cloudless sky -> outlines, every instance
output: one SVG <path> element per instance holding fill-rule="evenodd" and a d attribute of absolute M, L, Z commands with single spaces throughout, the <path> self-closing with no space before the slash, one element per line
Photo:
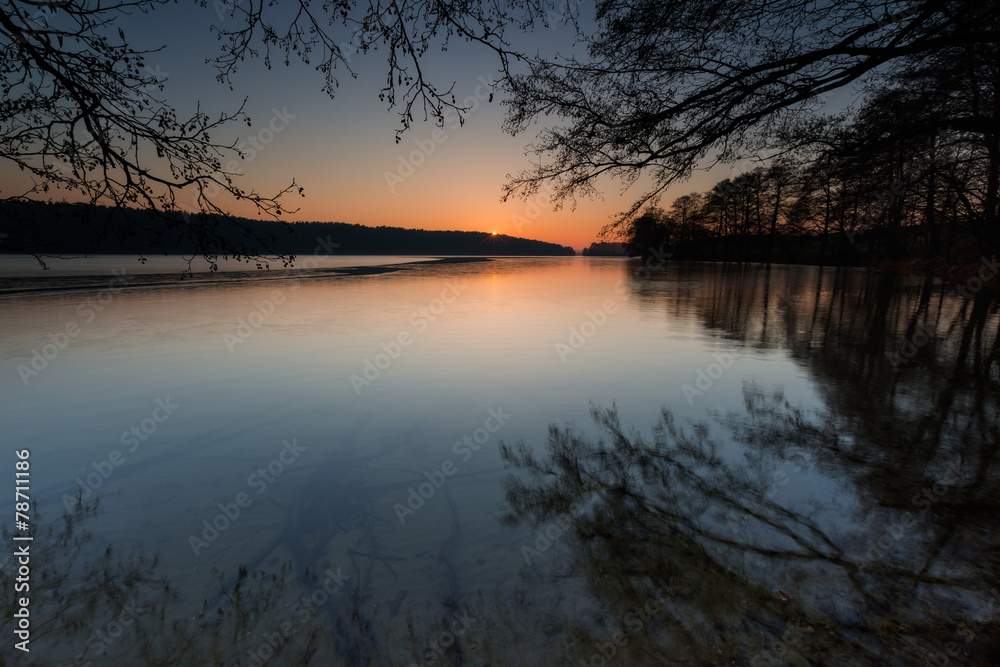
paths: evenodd
<path fill-rule="evenodd" d="M 345 69 L 338 68 L 340 85 L 333 100 L 323 90 L 323 74 L 295 59 L 286 67 L 280 53 L 269 71 L 261 59 L 244 61 L 233 80 L 233 89 L 215 80 L 216 70 L 204 60 L 218 55 L 220 45 L 209 26 L 235 21 L 227 16 L 221 19 L 210 1 L 204 9 L 187 0 L 148 13 L 125 18 L 122 23 L 133 48 L 165 47 L 146 61 L 151 70 L 165 77 L 163 96 L 183 118 L 193 114 L 197 102 L 214 117 L 222 110 L 235 111 L 245 96 L 252 127 L 233 123 L 227 134 L 212 139 L 268 138 L 268 127 L 277 109 L 288 122 L 252 160 L 245 161 L 241 187 L 271 194 L 295 179 L 305 190 L 305 199 L 292 194 L 283 202 L 299 209 L 289 220 L 335 221 L 432 229 L 496 232 L 569 245 L 579 250 L 596 240 L 600 228 L 642 193 L 643 179 L 623 194 L 620 182 L 603 180 L 601 200 L 581 199 L 575 209 L 554 212 L 545 199 L 499 201 L 507 176 L 531 165 L 525 150 L 542 124 L 516 137 L 502 132 L 504 111 L 499 94 L 490 104 L 484 99 L 460 128 L 448 121 L 434 143 L 435 124 L 419 117 L 398 145 L 394 139 L 400 118 L 378 98 L 387 73 L 385 50 L 354 55 L 351 64 L 359 76 L 354 80 Z M 496 75 L 498 63 L 494 55 L 485 49 L 454 40 L 447 52 L 428 51 L 424 65 L 440 88 L 456 82 L 455 93 L 459 101 L 486 89 L 480 83 Z M 569 26 L 558 25 L 523 36 L 529 51 L 573 50 L 574 32 Z M 667 206 L 676 196 L 709 189 L 716 181 L 739 172 L 747 164 L 695 173 L 691 180 L 674 186 L 663 202 Z M 0 165 L 0 178 L 10 187 L 20 177 L 6 165 Z M 252 216 L 255 209 L 234 204 L 234 213 Z M 348 41 L 351 33 L 337 25 L 331 29 Z M 435 147 L 431 155 L 419 150 L 418 144 Z M 588 3 L 580 3 L 581 12 L 593 11 Z"/>

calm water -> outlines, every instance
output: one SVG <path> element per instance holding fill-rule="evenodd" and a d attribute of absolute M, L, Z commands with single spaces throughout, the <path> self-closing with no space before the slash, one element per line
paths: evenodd
<path fill-rule="evenodd" d="M 31 653 L 3 650 L 10 664 L 209 665 L 989 664 L 1000 660 L 1000 586 L 997 582 L 999 306 L 982 292 L 963 297 L 943 282 L 840 269 L 674 265 L 645 270 L 633 259 L 555 258 L 404 264 L 402 258 L 341 258 L 312 272 L 227 273 L 178 281 L 119 258 L 100 258 L 68 275 L 21 278 L 9 264 L 0 287 L 0 385 L 4 451 L 30 449 L 32 514 Z M 1 554 L 7 641 L 13 630 L 15 561 Z M 9 493 L 13 497 L 15 455 L 7 454 Z M 124 264 L 126 279 L 106 275 Z"/>

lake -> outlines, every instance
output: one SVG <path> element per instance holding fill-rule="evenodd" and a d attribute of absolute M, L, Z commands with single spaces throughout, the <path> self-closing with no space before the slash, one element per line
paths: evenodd
<path fill-rule="evenodd" d="M 647 262 L 614 258 L 327 258 L 312 270 L 223 271 L 180 279 L 177 259 L 107 257 L 75 260 L 44 274 L 23 263 L 0 259 L 0 381 L 8 484 L 4 511 L 13 519 L 16 451 L 30 451 L 31 545 L 31 652 L 4 651 L 14 665 L 220 665 L 991 664 L 1000 656 L 1000 609 L 997 444 L 1000 440 L 1000 307 L 982 288 L 858 269 Z M 5 590 L 4 633 L 13 641 L 17 544 L 9 535 L 0 582 Z"/>

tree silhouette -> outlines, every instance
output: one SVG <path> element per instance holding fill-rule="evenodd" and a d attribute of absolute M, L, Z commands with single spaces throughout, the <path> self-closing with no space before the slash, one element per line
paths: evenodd
<path fill-rule="evenodd" d="M 728 0 L 703 4 L 680 1 L 633 3 L 613 0 L 599 5 L 598 29 L 587 36 L 588 57 L 532 62 L 530 74 L 517 74 L 508 81 L 513 94 L 507 126 L 510 131 L 525 131 L 541 114 L 557 116 L 561 122 L 543 131 L 533 151 L 548 160 L 515 176 L 507 186 L 506 193 L 534 193 L 543 182 L 554 187 L 556 203 L 594 193 L 597 180 L 609 174 L 629 185 L 645 174 L 654 184 L 618 220 L 623 223 L 708 159 L 709 163 L 778 152 L 784 148 L 774 142 L 776 131 L 788 120 L 807 118 L 821 103 L 820 95 L 883 72 L 906 59 L 966 45 L 995 48 L 1000 37 L 998 8 L 969 1 L 907 2 L 888 0 L 803 5 L 792 0 L 775 2 Z"/>
<path fill-rule="evenodd" d="M 121 16 L 131 13 L 151 14 L 168 0 L 58 1 L 4 0 L 0 3 L 0 69 L 4 96 L 0 108 L 0 157 L 32 176 L 35 185 L 24 192 L 2 193 L 0 202 L 48 197 L 58 187 L 93 205 L 142 208 L 184 237 L 198 241 L 199 253 L 214 262 L 219 254 L 263 261 L 274 239 L 228 215 L 228 200 L 249 201 L 263 215 L 276 219 L 290 212 L 282 197 L 303 192 L 294 181 L 273 194 L 249 191 L 239 187 L 241 149 L 214 141 L 210 136 L 231 123 L 250 122 L 242 108 L 220 113 L 200 109 L 190 118 L 179 118 L 171 104 L 158 95 L 163 89 L 159 74 L 147 66 L 148 57 L 160 49 L 135 46 L 118 24 Z M 413 121 L 417 106 L 440 123 L 449 109 L 462 118 L 466 110 L 448 87 L 428 80 L 420 64 L 430 46 L 446 47 L 450 39 L 474 40 L 497 53 L 504 71 L 518 55 L 506 46 L 504 34 L 508 26 L 524 27 L 558 18 L 546 1 L 511 6 L 471 4 L 378 2 L 363 8 L 335 5 L 319 8 L 302 1 L 288 23 L 272 2 L 225 3 L 220 0 L 212 6 L 228 16 L 224 28 L 214 27 L 223 46 L 215 63 L 219 80 L 228 84 L 241 61 L 260 56 L 268 68 L 279 54 L 287 65 L 294 56 L 324 73 L 326 90 L 332 97 L 337 86 L 337 65 L 349 69 L 353 54 L 385 47 L 389 74 L 381 95 L 390 107 L 398 107 L 403 131 Z M 115 234 L 126 248 L 131 234 L 143 231 L 141 224 L 121 235 L 101 216 L 82 216 L 99 241 Z M 33 223 L 31 216 L 17 216 L 15 230 L 28 238 Z M 574 7 L 566 7 L 559 15 L 574 19 Z M 242 233 L 232 238 L 233 224 Z M 288 262 L 294 255 L 278 255 Z"/>
<path fill-rule="evenodd" d="M 263 0 L 211 3 L 226 21 L 215 29 L 222 48 L 214 62 L 220 81 L 232 84 L 232 75 L 246 59 L 261 58 L 266 66 L 298 59 L 320 71 L 327 94 L 336 94 L 338 69 L 353 75 L 353 54 L 383 50 L 387 77 L 380 97 L 400 114 L 397 138 L 420 116 L 442 123 L 446 113 L 468 111 L 449 85 L 431 80 L 425 62 L 426 53 L 458 41 L 474 43 L 495 56 L 508 109 L 505 128 L 512 133 L 526 132 L 539 117 L 552 115 L 557 122 L 542 131 L 533 150 L 541 159 L 537 167 L 512 176 L 503 196 L 536 194 L 543 185 L 552 187 L 555 207 L 596 192 L 599 179 L 610 174 L 630 185 L 647 175 L 653 183 L 617 220 L 626 223 L 696 167 L 746 156 L 772 157 L 791 148 L 782 140 L 789 125 L 824 126 L 813 117 L 825 93 L 865 80 L 885 87 L 886 77 L 902 78 L 901 68 L 940 73 L 959 61 L 970 65 L 948 85 L 963 111 L 923 123 L 922 133 L 937 125 L 973 135 L 984 152 L 985 186 L 981 209 L 971 213 L 993 224 L 1000 198 L 1000 146 L 996 132 L 995 69 L 1000 13 L 994 4 L 959 0 L 868 0 L 847 3 L 751 2 L 601 2 L 592 21 L 581 21 L 576 3 L 542 1 L 486 3 L 378 0 L 365 5 L 296 3 L 290 14 Z M 219 244 L 238 255 L 253 255 L 265 241 L 246 229 L 246 243 L 226 243 L 206 216 L 226 212 L 226 197 L 252 202 L 263 214 L 278 217 L 287 210 L 279 198 L 299 191 L 293 182 L 273 195 L 240 189 L 229 159 L 241 157 L 236 147 L 213 142 L 209 134 L 230 122 L 246 120 L 241 108 L 221 115 L 199 109 L 191 118 L 179 119 L 169 103 L 158 98 L 159 78 L 145 67 L 150 50 L 131 45 L 116 19 L 124 12 L 151 12 L 167 0 L 54 2 L 0 1 L 0 63 L 5 97 L 0 109 L 0 156 L 35 177 L 36 187 L 4 197 L 18 199 L 45 195 L 53 184 L 95 203 L 141 207 L 168 217 L 179 230 L 205 238 L 204 255 Z M 567 58 L 515 48 L 511 35 L 560 21 L 572 25 L 587 48 L 586 56 Z M 176 215 L 180 190 L 194 191 L 195 219 Z M 890 230 L 902 223 L 902 207 L 889 213 Z M 909 82 L 941 80 L 932 75 L 910 77 Z M 967 205 L 959 196 L 948 207 Z M 936 188 L 948 174 L 934 175 Z"/>
<path fill-rule="evenodd" d="M 211 140 L 211 134 L 230 123 L 248 121 L 241 106 L 236 112 L 216 114 L 199 109 L 189 118 L 179 118 L 171 105 L 158 96 L 163 87 L 159 74 L 145 65 L 152 51 L 133 48 L 117 23 L 122 14 L 131 11 L 151 12 L 165 0 L 102 2 L 36 2 L 5 0 L 0 6 L 0 69 L 4 96 L 0 106 L 0 157 L 32 176 L 35 185 L 26 192 L 5 194 L 1 202 L 46 196 L 55 187 L 74 193 L 85 202 L 116 207 L 138 207 L 167 221 L 170 227 L 196 240 L 200 253 L 210 258 L 221 251 L 241 257 L 257 257 L 268 242 L 247 226 L 235 223 L 243 233 L 243 239 L 220 236 L 208 215 L 227 213 L 217 202 L 219 192 L 253 203 L 260 212 L 277 219 L 284 211 L 279 198 L 298 189 L 294 183 L 271 195 L 241 189 L 236 182 L 240 150 Z M 112 233 L 107 219 L 83 215 L 83 220 L 100 239 Z M 193 218 L 181 212 L 178 200 L 181 190 L 190 192 L 200 215 Z M 14 222 L 30 228 L 31 219 L 14 215 Z M 128 233 L 119 238 L 128 248 Z"/>

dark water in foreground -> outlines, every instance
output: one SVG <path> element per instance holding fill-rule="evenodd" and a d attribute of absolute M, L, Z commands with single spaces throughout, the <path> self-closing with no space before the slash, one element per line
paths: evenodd
<path fill-rule="evenodd" d="M 400 266 L 323 274 L 226 274 L 221 280 L 180 282 L 148 274 L 120 283 L 85 277 L 2 281 L 0 350 L 6 526 L 13 530 L 15 451 L 30 450 L 31 543 L 31 653 L 13 650 L 18 576 L 13 540 L 0 555 L 4 629 L 0 665 L 209 665 L 1000 664 L 998 405 L 1000 401 L 1000 312 L 986 292 L 959 294 L 949 284 L 846 269 L 672 265 L 647 272 L 618 259 L 544 258 Z"/>

